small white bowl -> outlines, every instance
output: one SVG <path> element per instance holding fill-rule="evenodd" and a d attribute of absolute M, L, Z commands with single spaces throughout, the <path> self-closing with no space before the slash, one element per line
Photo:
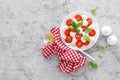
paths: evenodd
<path fill-rule="evenodd" d="M 99 25 L 96 19 L 94 19 L 96 18 L 91 15 L 85 12 L 77 11 L 74 12 L 66 16 L 62 22 L 60 29 L 60 32 L 62 40 L 67 46 L 75 50 L 86 50 L 90 48 L 95 44 L 98 39 L 100 31 Z M 70 18 L 73 19 L 76 14 L 85 15 L 88 17 L 92 18 L 92 25 L 90 25 L 94 28 L 92 29 L 95 29 L 96 33 L 96 35 L 91 38 L 95 41 L 91 41 L 89 45 L 88 46 L 84 46 L 80 48 L 77 47 L 65 42 L 65 38 L 64 31 L 65 28 L 62 27 L 66 26 L 66 20 Z"/>

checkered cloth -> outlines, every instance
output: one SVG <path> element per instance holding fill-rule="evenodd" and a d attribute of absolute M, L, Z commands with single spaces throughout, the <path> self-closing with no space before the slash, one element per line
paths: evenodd
<path fill-rule="evenodd" d="M 60 61 L 58 66 L 61 71 L 69 73 L 72 72 L 76 71 L 77 69 L 84 66 L 86 62 L 86 58 L 82 55 L 74 50 L 73 50 L 65 45 L 62 41 L 60 37 L 60 29 L 57 27 L 53 27 L 51 30 L 52 34 L 54 34 L 55 39 L 54 43 L 48 44 L 43 46 L 42 49 L 43 54 L 46 59 L 50 58 L 52 55 L 56 53 L 58 56 L 59 61 Z"/>

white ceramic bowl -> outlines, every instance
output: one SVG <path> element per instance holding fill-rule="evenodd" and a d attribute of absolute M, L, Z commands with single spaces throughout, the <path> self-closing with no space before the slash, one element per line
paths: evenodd
<path fill-rule="evenodd" d="M 84 50 L 86 50 L 92 47 L 96 42 L 99 36 L 100 30 L 99 25 L 96 19 L 94 19 L 96 18 L 91 15 L 85 12 L 77 11 L 74 12 L 66 16 L 63 21 L 60 28 L 60 32 L 62 40 L 67 46 L 75 50 L 81 50 L 79 49 Z M 92 18 L 92 25 L 91 25 L 93 28 L 94 30 L 95 28 L 96 34 L 94 37 L 91 38 L 95 40 L 91 40 L 89 45 L 88 46 L 84 46 L 80 48 L 77 47 L 72 45 L 73 44 L 67 43 L 65 41 L 65 37 L 64 32 L 65 28 L 64 28 L 66 24 L 66 20 L 70 18 L 73 19 L 76 14 L 85 15 L 88 17 Z"/>

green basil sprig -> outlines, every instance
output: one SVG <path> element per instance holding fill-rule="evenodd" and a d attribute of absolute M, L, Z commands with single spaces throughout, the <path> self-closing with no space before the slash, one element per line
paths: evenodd
<path fill-rule="evenodd" d="M 91 9 L 92 14 L 96 14 L 96 8 L 92 8 L 94 9 Z"/>
<path fill-rule="evenodd" d="M 97 69 L 98 67 L 97 63 L 95 63 L 91 61 L 88 62 L 88 67 L 90 68 Z"/>
<path fill-rule="evenodd" d="M 75 29 L 78 34 L 80 31 L 79 27 L 83 25 L 83 21 L 82 20 L 77 23 L 73 20 L 72 21 L 72 26 L 69 26 L 70 31 L 71 30 Z"/>
<path fill-rule="evenodd" d="M 83 21 L 82 20 L 77 23 L 77 27 L 79 27 L 83 25 Z"/>
<path fill-rule="evenodd" d="M 92 28 L 87 28 L 85 31 L 85 33 L 90 33 L 92 30 Z"/>
<path fill-rule="evenodd" d="M 77 29 L 76 28 L 78 27 L 75 21 L 73 20 L 72 19 L 72 24 L 73 28 Z"/>
<path fill-rule="evenodd" d="M 86 35 L 84 35 L 83 38 L 84 39 L 89 42 L 90 40 L 90 38 Z"/>
<path fill-rule="evenodd" d="M 100 45 L 99 44 L 98 49 L 100 52 L 104 52 L 105 50 L 106 49 L 102 46 Z"/>

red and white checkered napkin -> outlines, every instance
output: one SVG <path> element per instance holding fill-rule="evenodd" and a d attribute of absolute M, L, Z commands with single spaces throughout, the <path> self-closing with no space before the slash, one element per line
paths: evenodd
<path fill-rule="evenodd" d="M 72 72 L 76 71 L 77 69 L 84 66 L 86 62 L 86 58 L 82 55 L 76 51 L 71 49 L 72 48 L 67 47 L 62 41 L 60 37 L 60 29 L 57 27 L 53 27 L 51 30 L 52 34 L 54 34 L 55 39 L 54 43 L 48 44 L 42 47 L 42 51 L 45 58 L 47 59 L 50 58 L 55 52 L 57 54 L 60 62 L 59 61 L 59 66 L 58 66 L 61 71 L 69 73 Z"/>

